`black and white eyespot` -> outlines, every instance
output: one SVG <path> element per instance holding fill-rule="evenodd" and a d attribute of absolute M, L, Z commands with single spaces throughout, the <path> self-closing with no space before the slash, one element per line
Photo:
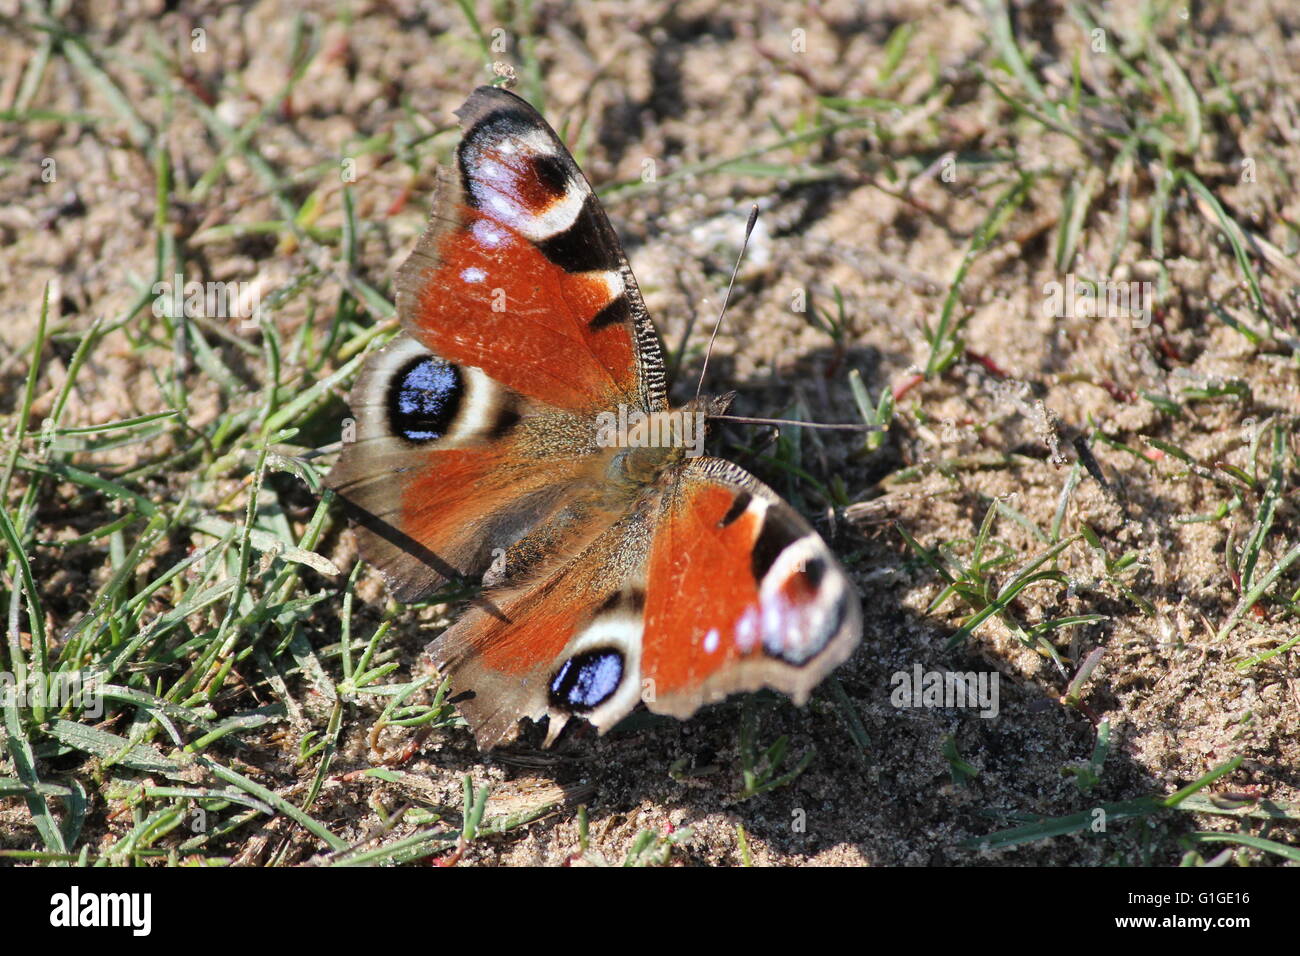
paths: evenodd
<path fill-rule="evenodd" d="M 788 540 L 772 559 L 759 583 L 760 618 L 756 623 L 759 637 L 767 654 L 800 667 L 820 654 L 841 629 L 852 596 L 843 573 L 832 573 L 825 554 L 825 545 L 816 534 L 810 532 L 794 540 Z M 788 583 L 798 576 L 799 590 L 813 592 L 816 598 L 792 606 L 785 595 Z M 768 514 L 769 519 L 781 509 L 771 509 Z"/>
<path fill-rule="evenodd" d="M 388 425 L 392 433 L 410 442 L 421 443 L 436 441 L 446 436 L 459 413 L 465 392 L 464 378 L 458 366 L 431 355 L 413 357 L 394 374 L 388 389 Z"/>
<path fill-rule="evenodd" d="M 400 337 L 374 358 L 372 369 L 368 371 L 367 400 L 358 410 L 362 437 L 389 436 L 407 446 L 430 445 L 452 447 L 468 441 L 503 437 L 520 419 L 519 397 L 485 375 L 479 368 L 449 363 L 409 337 Z"/>
<path fill-rule="evenodd" d="M 465 132 L 459 151 L 459 160 L 470 203 L 539 245 L 566 232 L 579 223 L 578 232 L 585 236 L 591 231 L 582 216 L 589 215 L 587 200 L 598 210 L 589 186 L 580 174 L 573 174 L 559 144 L 546 132 L 514 110 L 496 111 Z"/>
<path fill-rule="evenodd" d="M 553 677 L 549 687 L 549 701 L 552 707 L 578 714 L 589 712 L 614 695 L 623 680 L 624 660 L 621 650 L 611 647 L 588 650 L 567 659 Z"/>
<path fill-rule="evenodd" d="M 563 654 L 562 661 L 548 679 L 549 738 L 553 740 L 570 716 L 581 716 L 604 731 L 640 703 L 642 691 L 640 676 L 640 649 L 643 626 L 644 594 L 637 591 L 613 594 L 570 641 Z"/>

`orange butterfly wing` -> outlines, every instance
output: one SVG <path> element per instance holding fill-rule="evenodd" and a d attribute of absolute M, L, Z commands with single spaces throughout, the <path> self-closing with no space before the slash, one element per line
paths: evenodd
<path fill-rule="evenodd" d="M 649 410 L 666 407 L 658 341 L 616 236 L 586 178 L 543 118 L 522 99 L 502 89 L 482 87 L 457 112 L 465 131 L 457 153 L 457 169 L 442 174 L 431 227 L 396 276 L 398 312 L 407 331 L 433 351 L 450 361 L 478 367 L 500 384 L 555 408 L 577 411 L 608 409 L 622 402 Z"/>

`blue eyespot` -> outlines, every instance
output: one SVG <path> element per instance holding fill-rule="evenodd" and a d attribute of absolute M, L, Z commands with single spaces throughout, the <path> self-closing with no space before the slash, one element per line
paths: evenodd
<path fill-rule="evenodd" d="M 607 648 L 584 652 L 565 661 L 550 683 L 550 699 L 553 706 L 576 712 L 592 710 L 613 695 L 621 681 L 623 673 L 623 658 L 620 652 Z"/>
<path fill-rule="evenodd" d="M 458 412 L 464 389 L 461 373 L 456 366 L 431 356 L 422 356 L 406 364 L 394 377 L 390 385 L 388 400 L 388 417 L 392 432 L 414 442 L 430 442 L 441 438 L 447 433 Z"/>

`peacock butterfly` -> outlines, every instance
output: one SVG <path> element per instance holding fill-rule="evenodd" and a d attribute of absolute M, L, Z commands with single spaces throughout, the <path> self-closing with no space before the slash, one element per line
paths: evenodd
<path fill-rule="evenodd" d="M 454 168 L 441 170 L 430 226 L 396 275 L 396 303 L 404 334 L 370 357 L 349 399 L 357 429 L 327 479 L 356 522 L 360 554 L 380 569 L 398 600 L 422 600 L 449 582 L 484 577 L 483 595 L 429 649 L 433 663 L 445 674 L 481 749 L 513 739 L 523 718 L 548 719 L 548 744 L 575 715 L 606 731 L 643 701 L 650 711 L 682 717 L 733 692 L 772 687 L 804 704 L 817 682 L 851 653 L 861 636 L 861 609 L 852 583 L 819 535 L 778 495 L 734 463 L 699 454 L 705 418 L 724 412 L 728 399 L 701 398 L 670 409 L 658 337 L 616 236 L 594 192 L 555 132 L 528 103 L 504 89 L 482 86 L 457 110 L 463 129 Z"/>

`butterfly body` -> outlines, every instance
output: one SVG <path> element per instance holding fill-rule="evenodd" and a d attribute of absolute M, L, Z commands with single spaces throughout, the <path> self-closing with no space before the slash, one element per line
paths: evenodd
<path fill-rule="evenodd" d="M 576 715 L 605 730 L 638 705 L 682 717 L 735 691 L 775 687 L 802 703 L 815 685 L 860 639 L 860 609 L 852 584 L 817 534 L 777 495 L 731 462 L 701 455 L 706 419 L 726 409 L 730 395 L 669 407 L 658 339 L 620 245 L 593 191 L 554 132 L 527 103 L 504 90 L 483 87 L 458 112 L 465 130 L 453 169 L 442 172 L 430 227 L 396 277 L 397 305 L 405 333 L 371 358 L 350 397 L 357 430 L 328 479 L 357 523 L 361 554 L 379 567 L 399 600 L 421 600 L 450 581 L 483 578 L 484 594 L 431 648 L 432 661 L 449 676 L 461 710 L 483 748 L 512 739 L 522 718 L 548 719 L 548 742 Z"/>

